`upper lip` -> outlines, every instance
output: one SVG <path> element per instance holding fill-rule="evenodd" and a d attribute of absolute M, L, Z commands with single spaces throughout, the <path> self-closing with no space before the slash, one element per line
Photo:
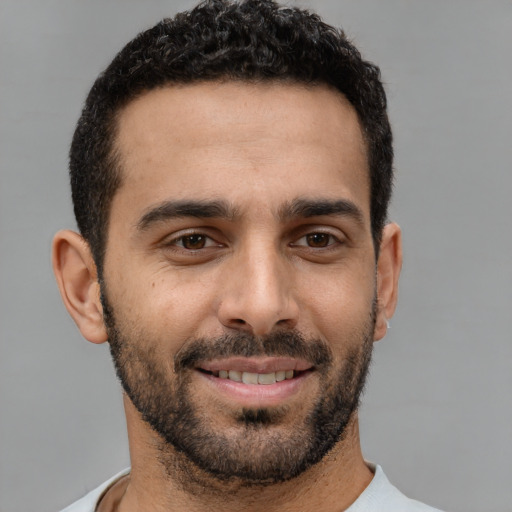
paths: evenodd
<path fill-rule="evenodd" d="M 258 373 L 263 374 L 286 370 L 304 371 L 313 369 L 313 365 L 309 361 L 286 357 L 273 357 L 234 357 L 205 361 L 198 364 L 196 368 L 210 372 L 217 372 L 221 370 L 233 370 L 243 372 Z"/>

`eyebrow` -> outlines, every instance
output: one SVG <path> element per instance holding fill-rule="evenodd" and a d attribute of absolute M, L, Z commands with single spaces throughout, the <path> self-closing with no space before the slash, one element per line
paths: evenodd
<path fill-rule="evenodd" d="M 237 211 L 226 202 L 222 201 L 193 201 L 189 200 L 181 201 L 176 201 L 170 200 L 162 203 L 148 210 L 140 219 L 137 224 L 138 231 L 143 231 L 155 224 L 164 221 L 179 218 L 191 217 L 202 218 L 221 218 L 229 220 L 233 220 L 237 215 Z"/>
<path fill-rule="evenodd" d="M 172 219 L 189 217 L 226 219 L 232 221 L 238 216 L 237 210 L 227 202 L 219 200 L 208 201 L 202 200 L 195 201 L 191 200 L 169 200 L 159 204 L 146 211 L 137 223 L 137 230 L 145 231 L 155 224 Z M 296 218 L 308 218 L 320 216 L 344 216 L 351 217 L 360 224 L 364 224 L 364 216 L 361 210 L 353 202 L 343 199 L 339 200 L 323 199 L 308 199 L 300 198 L 282 206 L 277 214 L 280 220 L 285 221 Z"/>
<path fill-rule="evenodd" d="M 292 218 L 307 218 L 321 216 L 344 216 L 351 217 L 360 224 L 364 224 L 364 215 L 362 211 L 356 204 L 351 201 L 344 199 L 333 200 L 329 199 L 297 199 L 281 207 L 279 213 L 279 217 L 284 220 L 288 220 Z"/>

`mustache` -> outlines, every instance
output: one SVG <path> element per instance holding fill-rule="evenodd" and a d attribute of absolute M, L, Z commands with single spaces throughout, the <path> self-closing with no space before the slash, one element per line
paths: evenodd
<path fill-rule="evenodd" d="M 306 340 L 302 334 L 297 331 L 278 331 L 262 337 L 242 332 L 223 335 L 214 339 L 202 338 L 194 339 L 187 343 L 183 347 L 174 357 L 174 367 L 176 372 L 197 367 L 198 363 L 210 360 L 231 357 L 255 357 L 259 356 L 288 357 L 306 360 L 317 368 L 329 366 L 333 360 L 332 352 L 329 346 L 323 341 L 319 339 Z"/>

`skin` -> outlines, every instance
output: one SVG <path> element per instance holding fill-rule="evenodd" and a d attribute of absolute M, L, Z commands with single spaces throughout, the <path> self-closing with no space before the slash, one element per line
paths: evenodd
<path fill-rule="evenodd" d="M 378 303 L 373 339 L 380 340 L 395 309 L 401 260 L 401 235 L 397 224 L 385 225 L 377 262 L 371 233 L 369 181 L 366 150 L 356 112 L 342 95 L 324 86 L 308 87 L 290 84 L 207 83 L 158 89 L 142 95 L 120 112 L 117 148 L 121 156 L 123 182 L 113 199 L 104 271 L 110 301 L 127 334 L 145 332 L 148 347 L 172 370 L 172 357 L 193 338 L 217 336 L 243 330 L 262 337 L 277 329 L 296 329 L 304 335 L 324 340 L 332 350 L 335 366 L 340 368 L 355 336 L 368 321 L 375 295 Z M 185 511 L 206 510 L 218 506 L 226 510 L 251 510 L 338 511 L 350 506 L 373 478 L 361 454 L 357 416 L 353 415 L 345 436 L 321 462 L 292 480 L 258 489 L 232 487 L 196 470 L 202 493 L 180 483 L 180 456 L 167 446 L 168 456 L 178 461 L 175 475 L 166 471 L 158 461 L 159 439 L 125 395 L 125 404 L 132 464 L 131 474 L 111 489 L 101 503 L 100 510 L 159 510 Z M 95 266 L 86 242 L 76 233 L 64 230 L 54 237 L 53 265 L 65 304 L 85 338 L 94 343 L 107 342 Z M 197 372 L 190 372 L 193 402 L 221 428 L 233 428 L 232 412 L 241 404 L 233 397 L 222 393 Z M 199 201 L 221 201 L 232 207 L 232 216 L 163 218 L 147 214 L 170 201 Z M 304 417 L 319 391 L 319 377 L 313 371 L 291 396 L 284 397 L 280 403 L 289 406 L 282 428 L 293 429 L 295 419 Z M 302 200 L 343 201 L 354 208 L 348 213 L 311 216 L 282 214 L 290 204 Z M 184 238 L 194 234 L 206 237 L 200 239 Z"/>

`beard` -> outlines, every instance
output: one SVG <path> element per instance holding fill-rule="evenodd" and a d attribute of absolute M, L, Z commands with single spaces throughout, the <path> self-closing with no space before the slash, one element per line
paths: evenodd
<path fill-rule="evenodd" d="M 160 460 L 169 474 L 176 474 L 176 468 L 189 478 L 195 473 L 190 468 L 190 463 L 218 481 L 231 482 L 247 487 L 256 485 L 265 486 L 294 478 L 322 460 L 326 455 L 345 435 L 350 421 L 359 405 L 371 360 L 376 306 L 375 300 L 367 321 L 346 342 L 346 346 L 351 348 L 337 364 L 331 349 L 325 341 L 318 339 L 306 339 L 297 331 L 277 331 L 265 337 L 255 337 L 245 331 L 210 339 L 204 338 L 187 340 L 173 358 L 174 368 L 157 353 L 155 340 L 148 340 L 142 331 L 127 328 L 116 318 L 103 290 L 102 301 L 110 349 L 117 375 L 125 392 L 143 419 L 160 438 Z M 310 362 L 319 379 L 319 391 L 304 412 L 294 417 L 288 406 L 260 408 L 241 408 L 231 411 L 229 427 L 219 425 L 215 415 L 208 415 L 199 397 L 195 396 L 191 380 L 198 362 L 233 356 L 253 357 L 262 356 L 281 356 L 302 359 Z M 208 411 L 212 411 L 212 403 L 207 403 Z M 219 412 L 225 413 L 219 404 Z"/>

